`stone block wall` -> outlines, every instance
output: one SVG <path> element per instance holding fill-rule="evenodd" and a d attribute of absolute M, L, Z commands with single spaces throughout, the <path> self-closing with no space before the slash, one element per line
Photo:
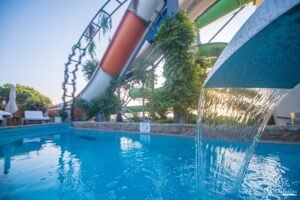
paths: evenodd
<path fill-rule="evenodd" d="M 76 128 L 101 129 L 100 130 L 122 131 L 127 132 L 139 132 L 139 128 L 140 124 L 138 123 L 115 122 L 73 122 L 73 127 Z M 195 134 L 195 124 L 167 124 L 151 123 L 150 127 L 151 133 L 170 134 L 182 135 L 189 136 L 194 136 Z"/>
<path fill-rule="evenodd" d="M 300 145 L 300 126 L 268 126 L 262 135 L 261 140 L 266 141 L 277 141 L 299 143 Z M 116 131 L 133 132 L 139 132 L 139 123 L 114 122 L 73 122 L 72 125 L 75 128 L 93 129 L 106 130 Z M 196 124 L 167 124 L 151 123 L 151 133 L 153 134 L 157 133 L 158 134 L 169 134 L 185 136 L 194 136 L 196 132 Z M 221 137 L 216 139 L 222 139 Z M 225 139 L 227 138 L 222 138 Z"/>

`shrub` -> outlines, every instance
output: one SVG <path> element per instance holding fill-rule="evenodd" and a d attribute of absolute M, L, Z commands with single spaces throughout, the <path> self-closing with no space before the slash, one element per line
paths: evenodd
<path fill-rule="evenodd" d="M 68 113 L 62 109 L 60 110 L 59 111 L 59 115 L 62 119 L 62 121 L 66 121 L 64 120 L 68 117 Z"/>

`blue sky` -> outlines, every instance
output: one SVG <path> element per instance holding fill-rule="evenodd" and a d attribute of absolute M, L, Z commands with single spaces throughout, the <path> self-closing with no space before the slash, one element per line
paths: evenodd
<path fill-rule="evenodd" d="M 71 50 L 72 45 L 76 42 L 84 29 L 90 20 L 101 6 L 101 1 L 97 0 L 5 0 L 1 0 L 0 3 L 0 61 L 0 84 L 7 83 L 17 83 L 31 86 L 48 96 L 56 103 L 60 101 L 61 95 L 61 84 L 63 80 L 63 75 L 64 65 Z"/>
<path fill-rule="evenodd" d="M 82 32 L 90 20 L 100 7 L 103 1 L 99 0 L 4 0 L 0 0 L 0 81 L 0 85 L 6 83 L 21 84 L 31 86 L 52 99 L 53 103 L 60 103 L 62 92 L 61 86 L 63 79 L 64 64 L 72 47 L 77 41 Z M 254 10 L 254 6 L 248 6 L 214 41 L 229 41 L 240 26 L 249 16 Z M 206 41 L 224 21 L 224 19 L 201 31 L 202 42 Z M 83 87 L 85 83 L 82 78 L 79 82 L 79 88 Z"/>

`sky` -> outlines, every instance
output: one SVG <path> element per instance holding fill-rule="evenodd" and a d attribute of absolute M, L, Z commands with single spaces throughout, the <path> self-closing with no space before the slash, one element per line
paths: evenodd
<path fill-rule="evenodd" d="M 34 88 L 50 98 L 54 104 L 61 102 L 64 65 L 71 50 L 72 46 L 76 43 L 84 29 L 103 3 L 101 0 L 6 0 L 0 0 L 0 85 L 7 83 L 27 85 Z M 229 42 L 233 36 L 244 22 L 254 11 L 254 6 L 247 6 L 213 41 L 218 41 Z M 210 38 L 223 23 L 227 17 L 201 30 L 201 42 L 206 43 Z M 84 87 L 86 83 L 81 75 L 78 84 L 79 90 Z M 103 53 L 102 44 L 96 44 L 99 52 L 98 56 Z M 126 6 L 116 16 L 120 19 Z M 118 20 L 113 20 L 114 29 L 118 25 Z M 102 41 L 96 40 L 100 43 Z"/>

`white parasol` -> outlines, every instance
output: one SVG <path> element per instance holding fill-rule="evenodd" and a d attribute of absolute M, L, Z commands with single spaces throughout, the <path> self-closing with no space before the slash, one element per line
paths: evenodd
<path fill-rule="evenodd" d="M 16 104 L 16 88 L 12 85 L 10 89 L 9 97 L 9 101 L 7 105 L 6 106 L 5 111 L 13 114 L 14 113 L 18 110 L 18 108 Z"/>

